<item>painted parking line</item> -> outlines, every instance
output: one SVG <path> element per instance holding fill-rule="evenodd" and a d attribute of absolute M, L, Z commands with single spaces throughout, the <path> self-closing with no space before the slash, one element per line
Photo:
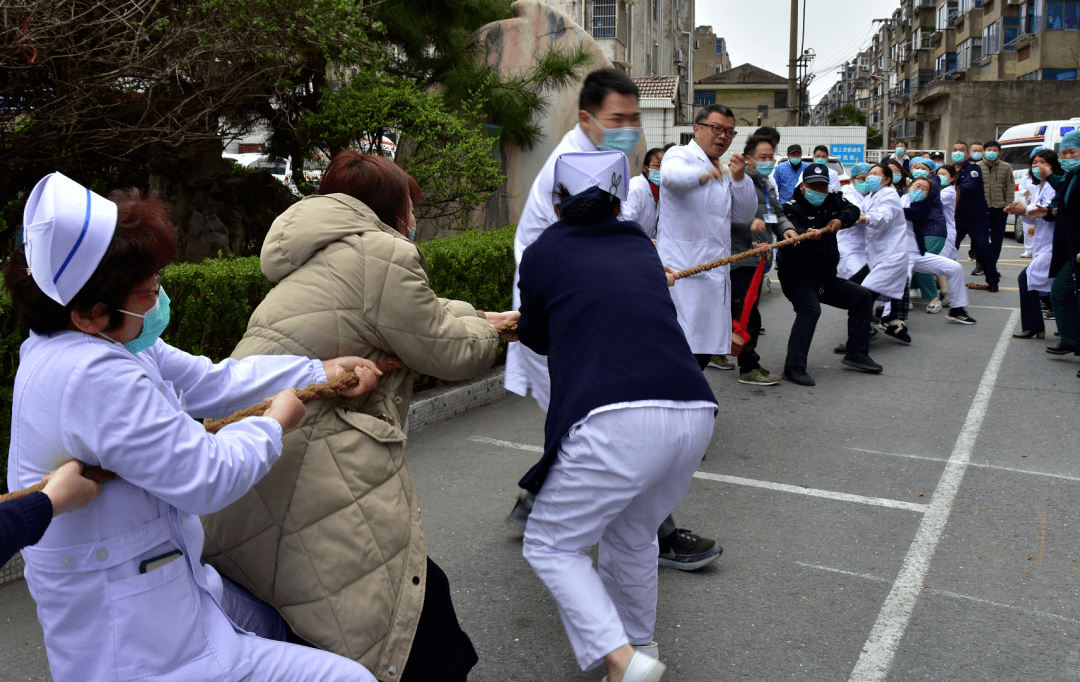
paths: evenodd
<path fill-rule="evenodd" d="M 914 503 L 892 499 L 871 497 L 785 484 L 703 472 L 694 472 L 694 478 L 760 488 L 822 498 L 886 507 L 924 513 L 928 510 L 929 505 Z"/>
<path fill-rule="evenodd" d="M 1015 610 L 1030 615 L 1057 619 L 1080 625 L 1080 618 L 1071 618 L 1052 613 L 1033 610 L 974 597 L 949 591 L 924 586 L 924 592 L 935 594 L 997 607 Z M 800 562 L 794 562 L 800 565 L 806 567 L 845 575 L 882 583 L 889 583 L 888 579 L 868 574 L 863 574 L 825 566 Z"/>
<path fill-rule="evenodd" d="M 517 443 L 474 435 L 466 438 L 467 441 L 488 444 L 511 449 L 516 449 L 525 451 L 543 453 L 543 447 Z"/>
<path fill-rule="evenodd" d="M 970 460 L 978 434 L 988 409 L 990 399 L 1007 350 L 1013 329 L 1019 321 L 1019 311 L 1013 311 L 1004 327 L 983 375 L 953 450 L 931 499 L 928 511 L 924 515 L 898 575 L 886 599 L 848 682 L 882 682 L 891 669 L 900 642 L 909 624 L 914 607 L 923 588 L 924 580 Z"/>
<path fill-rule="evenodd" d="M 989 462 L 969 462 L 968 467 L 985 469 L 1037 476 L 1047 477 L 1080 482 L 1080 477 L 1071 475 L 1051 472 L 1045 472 L 993 464 Z M 947 460 L 940 458 L 900 453 L 892 453 L 852 447 L 844 447 L 844 449 L 858 452 L 885 456 L 938 462 L 944 464 Z"/>

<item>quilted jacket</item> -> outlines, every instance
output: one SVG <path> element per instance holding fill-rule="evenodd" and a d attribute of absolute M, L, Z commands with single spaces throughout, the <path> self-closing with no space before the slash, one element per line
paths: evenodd
<path fill-rule="evenodd" d="M 395 355 L 409 367 L 384 375 L 374 391 L 353 399 L 331 398 L 308 404 L 305 419 L 283 437 L 283 457 L 249 493 L 225 510 L 203 518 L 207 538 L 204 558 L 218 570 L 276 608 L 299 636 L 318 646 L 360 662 L 384 682 L 402 678 L 423 604 L 426 576 L 426 546 L 415 490 L 403 457 L 404 423 L 411 397 L 414 370 L 450 381 L 470 378 L 493 366 L 499 337 L 480 312 L 463 302 L 438 299 L 428 284 L 425 258 L 409 240 L 380 222 L 368 206 L 346 194 L 306 197 L 276 219 L 262 248 L 261 271 L 277 285 L 255 311 L 233 357 L 261 354 L 294 354 L 323 359 L 353 354 L 376 361 Z"/>

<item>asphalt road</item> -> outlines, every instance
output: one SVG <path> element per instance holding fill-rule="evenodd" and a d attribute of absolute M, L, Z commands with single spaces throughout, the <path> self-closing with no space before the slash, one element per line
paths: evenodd
<path fill-rule="evenodd" d="M 1076 415 L 1080 402 L 1080 358 L 1047 356 L 1046 341 L 1011 339 L 1020 326 L 1015 277 L 1027 262 L 1009 239 L 1003 255 L 1001 293 L 970 291 L 975 327 L 956 325 L 916 304 L 910 318 L 911 346 L 883 338 L 872 345 L 871 356 L 886 368 L 880 376 L 845 369 L 831 349 L 843 339 L 844 313 L 826 307 L 809 359 L 817 387 L 739 385 L 734 372 L 706 370 L 721 405 L 714 438 L 690 490 L 674 513 L 680 526 L 717 538 L 725 550 L 718 562 L 692 574 L 662 568 L 656 639 L 670 671 L 664 680 L 890 680 L 1080 680 L 1080 514 L 1075 510 L 1080 484 Z M 531 399 L 511 398 L 414 435 L 406 452 L 419 492 L 430 555 L 449 575 L 460 620 L 482 659 L 470 681 L 600 680 L 603 671 L 578 670 L 552 601 L 521 555 L 520 534 L 502 523 L 517 493 L 516 481 L 538 456 L 543 440 L 543 415 Z M 0 589 L 0 678 L 16 680 L 49 680 L 40 631 L 23 581 Z M 776 283 L 761 301 L 766 330 L 759 347 L 765 367 L 779 371 L 793 314 Z"/>

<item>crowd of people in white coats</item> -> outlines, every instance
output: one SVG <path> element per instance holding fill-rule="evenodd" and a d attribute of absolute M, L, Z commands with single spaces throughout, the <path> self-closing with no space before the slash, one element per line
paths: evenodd
<path fill-rule="evenodd" d="M 1032 156 L 1025 202 L 985 199 L 980 153 L 994 166 L 995 145 L 955 144 L 950 165 L 907 155 L 902 145 L 883 164 L 854 164 L 847 186 L 825 164 L 829 150 L 819 146 L 808 163 L 794 144 L 777 168 L 777 131 L 762 128 L 723 163 L 736 135 L 732 112 L 718 104 L 700 109 L 688 144 L 649 151 L 633 179 L 628 160 L 642 137 L 637 86 L 619 70 L 600 69 L 582 81 L 577 125 L 566 133 L 533 183 L 515 237 L 514 311 L 494 313 L 435 296 L 413 237 L 420 186 L 390 159 L 345 151 L 334 155 L 316 196 L 306 197 L 276 219 L 262 248 L 261 269 L 277 285 L 255 311 L 233 357 L 219 362 L 185 353 L 160 339 L 171 317 L 160 271 L 176 254 L 175 232 L 164 204 L 133 189 L 102 197 L 57 172 L 40 180 L 24 210 L 24 242 L 5 265 L 4 285 L 29 332 L 16 374 L 7 483 L 13 491 L 44 480 L 43 490 L 0 504 L 0 563 L 21 547 L 54 680 L 466 680 L 479 656 L 457 620 L 447 577 L 428 555 L 420 509 L 402 449 L 414 370 L 454 381 L 476 376 L 494 364 L 500 337 L 510 342 L 505 378 L 508 390 L 535 398 L 546 415 L 543 456 L 519 481 L 524 491 L 508 520 L 524 528 L 523 554 L 553 598 L 581 669 L 607 665 L 607 682 L 656 682 L 665 671 L 654 636 L 659 565 L 694 571 L 719 557 L 717 542 L 678 527 L 672 516 L 710 442 L 720 406 L 703 371 L 735 354 L 741 383 L 814 385 L 806 359 L 824 303 L 848 310 L 847 339 L 835 349 L 850 369 L 881 373 L 869 352 L 873 334 L 910 344 L 911 282 L 918 284 L 928 313 L 973 326 L 957 248 L 966 234 L 991 292 L 999 286 L 993 237 L 1001 216 L 1014 213 L 1029 226 L 1032 261 L 1020 277 L 1024 338 L 1044 338 L 1043 315 L 1055 315 L 1062 340 L 1047 352 L 1080 354 L 1076 282 L 1080 213 L 1069 200 L 1080 169 L 1080 130 Z M 767 269 L 773 268 L 795 313 L 781 377 L 764 368 L 755 348 L 763 329 L 757 299 Z M 373 381 L 303 405 L 295 389 L 341 377 L 351 370 Z M 222 417 L 267 397 L 265 411 L 209 433 L 197 419 Z M 681 272 L 732 254 L 752 251 L 752 258 L 690 274 Z M 760 247 L 785 238 L 796 242 L 773 253 Z M 111 478 L 86 479 L 84 465 Z M 587 553 L 599 544 L 596 568 Z"/>

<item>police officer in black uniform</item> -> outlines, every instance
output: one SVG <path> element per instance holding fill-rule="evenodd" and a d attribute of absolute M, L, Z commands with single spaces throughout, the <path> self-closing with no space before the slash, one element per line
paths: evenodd
<path fill-rule="evenodd" d="M 801 183 L 783 209 L 792 226 L 779 236 L 786 239 L 809 232 L 818 235 L 813 239 L 779 250 L 778 269 L 782 290 L 793 306 L 796 316 L 790 333 L 783 378 L 799 385 L 812 386 L 816 384 L 807 371 L 807 356 L 821 311 L 821 303 L 848 310 L 848 337 L 843 364 L 867 372 L 881 372 L 883 368 L 869 357 L 870 325 L 874 295 L 867 289 L 851 281 L 837 277 L 839 254 L 836 237 L 836 230 L 850 227 L 863 219 L 859 208 L 850 203 L 838 192 L 829 192 L 829 175 L 826 165 L 814 164 L 804 172 Z"/>
<path fill-rule="evenodd" d="M 983 176 L 978 166 L 968 159 L 968 148 L 965 142 L 958 142 L 953 145 L 952 157 L 957 173 L 956 187 L 957 193 L 955 213 L 956 235 L 956 244 L 958 248 L 965 234 L 970 237 L 971 246 L 977 266 L 972 275 L 985 274 L 989 292 L 998 292 L 1000 275 L 997 269 L 997 259 L 990 244 L 989 226 L 989 210 L 985 197 Z"/>

